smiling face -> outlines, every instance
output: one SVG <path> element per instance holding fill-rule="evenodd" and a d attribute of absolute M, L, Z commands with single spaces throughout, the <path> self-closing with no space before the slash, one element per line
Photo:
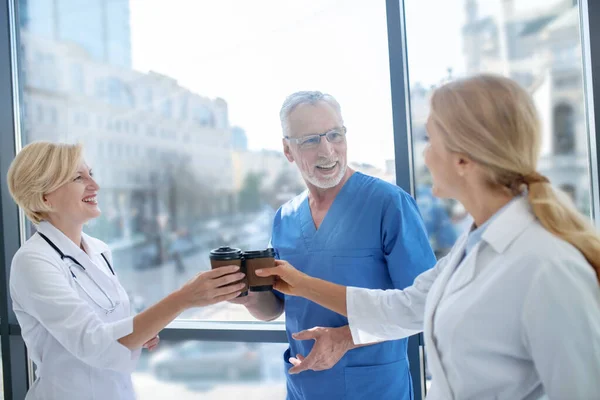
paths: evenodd
<path fill-rule="evenodd" d="M 59 220 L 67 222 L 74 225 L 82 225 L 94 218 L 98 217 L 101 213 L 97 203 L 97 194 L 99 187 L 93 178 L 92 172 L 84 161 L 80 161 L 76 174 L 72 177 L 71 181 L 61 186 L 52 192 L 44 195 L 44 202 L 52 208 L 52 211 L 48 213 L 48 220 Z"/>
<path fill-rule="evenodd" d="M 337 186 L 343 180 L 347 167 L 347 144 L 345 139 L 338 143 L 330 143 L 325 137 L 321 137 L 320 142 L 316 147 L 304 148 L 297 143 L 290 142 L 284 139 L 284 152 L 289 161 L 296 163 L 303 177 L 307 183 L 321 189 L 328 189 Z M 342 118 L 333 106 L 323 100 L 315 104 L 299 104 L 290 114 L 288 120 L 288 134 L 290 138 L 302 138 L 310 135 L 327 133 L 333 130 L 343 130 Z"/>

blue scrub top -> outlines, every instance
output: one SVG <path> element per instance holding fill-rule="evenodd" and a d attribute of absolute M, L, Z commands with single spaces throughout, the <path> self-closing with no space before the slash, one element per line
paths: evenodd
<path fill-rule="evenodd" d="M 414 200 L 400 188 L 379 179 L 355 172 L 337 195 L 318 231 L 315 227 L 308 202 L 308 192 L 304 192 L 281 207 L 274 218 L 272 245 L 278 252 L 279 258 L 284 259 L 300 270 L 312 276 L 343 285 L 379 289 L 402 289 L 412 284 L 416 276 L 435 265 L 436 260 L 429 244 L 424 225 Z M 348 324 L 347 318 L 300 297 L 285 296 L 286 330 L 290 346 L 284 355 L 287 382 L 287 398 L 291 400 L 310 399 L 413 399 L 412 384 L 407 357 L 407 339 L 385 342 L 350 350 L 330 371 L 308 371 L 295 375 L 287 375 L 287 370 L 292 367 L 288 360 L 297 354 L 308 355 L 313 345 L 313 341 L 299 341 L 292 338 L 293 333 L 318 326 L 327 327 L 340 327 Z M 282 299 L 283 294 L 275 292 Z"/>

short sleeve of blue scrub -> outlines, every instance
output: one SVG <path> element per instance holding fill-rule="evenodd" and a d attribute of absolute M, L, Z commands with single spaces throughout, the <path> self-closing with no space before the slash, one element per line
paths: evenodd
<path fill-rule="evenodd" d="M 428 241 L 423 222 L 414 200 L 398 187 L 378 179 L 355 172 L 346 183 L 337 196 L 318 230 L 314 226 L 306 191 L 280 208 L 276 214 L 273 225 L 272 244 L 280 257 L 309 275 L 343 285 L 379 289 L 402 289 L 412 284 L 416 276 L 435 265 L 435 258 Z M 407 339 L 370 345 L 349 351 L 332 369 L 325 371 L 309 371 L 294 375 L 287 375 L 288 399 L 412 399 L 412 387 L 406 351 Z M 349 324 L 346 318 L 305 299 L 274 293 L 285 301 L 286 329 L 290 346 L 284 355 L 285 369 L 292 368 L 287 359 L 298 354 L 307 355 L 313 347 L 313 341 L 300 341 L 292 339 L 291 334 L 317 326 L 328 327 L 340 327 Z"/>

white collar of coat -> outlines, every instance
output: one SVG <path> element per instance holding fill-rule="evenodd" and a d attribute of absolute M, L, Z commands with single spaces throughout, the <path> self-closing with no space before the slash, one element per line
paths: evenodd
<path fill-rule="evenodd" d="M 75 256 L 82 255 L 83 250 L 78 246 L 63 233 L 49 222 L 47 221 L 41 221 L 37 228 L 38 231 L 46 236 L 66 255 Z M 82 232 L 82 241 L 86 250 L 89 255 L 97 255 L 109 251 L 109 247 L 105 243 Z"/>
<path fill-rule="evenodd" d="M 488 227 L 482 235 L 482 240 L 489 244 L 496 252 L 503 253 L 506 249 L 535 219 L 534 215 L 526 195 L 522 195 L 512 200 L 508 206 Z"/>

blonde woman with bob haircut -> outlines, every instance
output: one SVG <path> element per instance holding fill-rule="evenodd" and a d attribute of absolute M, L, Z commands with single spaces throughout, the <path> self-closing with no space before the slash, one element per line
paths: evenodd
<path fill-rule="evenodd" d="M 549 181 L 537 171 L 541 137 L 539 120 L 531 96 L 511 80 L 500 76 L 480 75 L 448 83 L 434 91 L 431 100 L 431 111 L 427 124 L 429 142 L 423 157 L 433 179 L 433 192 L 437 197 L 457 199 L 475 220 L 472 228 L 459 239 L 449 254 L 432 269 L 419 275 L 412 286 L 404 290 L 374 290 L 338 285 L 304 275 L 282 260 L 276 268 L 263 271 L 261 275 L 278 275 L 276 289 L 288 294 L 305 297 L 348 317 L 354 344 L 401 338 L 424 331 L 429 367 L 433 379 L 428 399 L 481 399 L 514 400 L 537 399 L 545 395 L 550 399 L 599 399 L 600 392 L 600 239 L 588 221 L 554 191 Z M 314 359 L 297 356 L 304 369 L 310 369 Z"/>
<path fill-rule="evenodd" d="M 244 284 L 237 283 L 243 276 L 237 267 L 226 267 L 199 274 L 173 293 L 138 315 L 132 315 L 128 297 L 117 276 L 118 266 L 113 269 L 110 250 L 105 243 L 82 232 L 83 224 L 100 215 L 97 201 L 98 185 L 83 158 L 81 145 L 37 142 L 25 146 L 13 161 L 8 173 L 8 186 L 14 200 L 37 227 L 37 231 L 15 254 L 11 265 L 10 288 L 13 305 L 29 355 L 37 367 L 36 379 L 26 396 L 27 400 L 64 400 L 68 399 L 103 400 L 131 400 L 135 398 L 131 377 L 142 347 L 153 349 L 158 343 L 158 332 L 188 308 L 206 306 L 235 298 Z"/>

